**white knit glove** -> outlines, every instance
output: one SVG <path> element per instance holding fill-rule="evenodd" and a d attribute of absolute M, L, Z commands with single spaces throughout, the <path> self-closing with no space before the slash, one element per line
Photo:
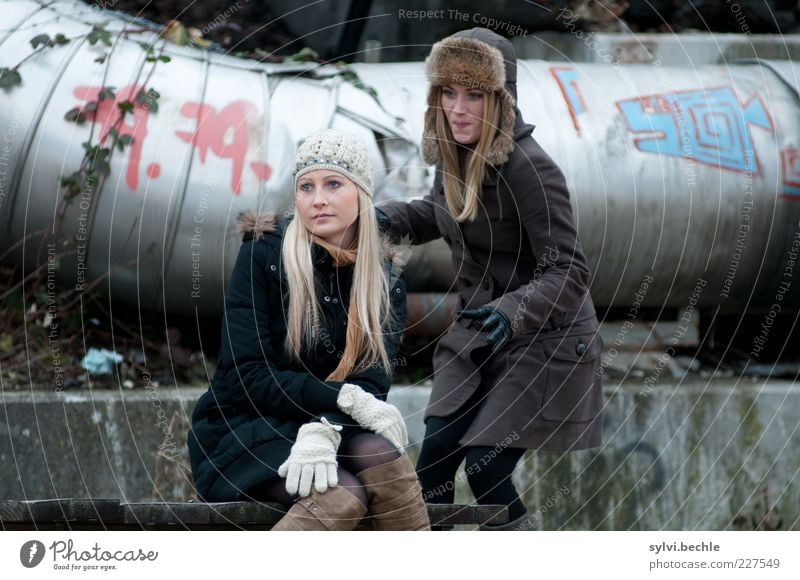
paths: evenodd
<path fill-rule="evenodd" d="M 336 457 L 338 448 L 341 442 L 341 426 L 329 423 L 326 418 L 322 417 L 320 422 L 313 422 L 302 425 L 298 432 L 296 441 L 292 447 L 288 459 L 278 468 L 278 476 L 286 478 L 286 491 L 293 496 L 297 491 L 302 498 L 310 495 L 312 480 L 316 490 L 321 493 L 326 491 L 330 487 L 338 486 L 337 462 Z"/>
<path fill-rule="evenodd" d="M 357 385 L 345 383 L 342 387 L 337 398 L 337 405 L 340 410 L 348 414 L 362 427 L 383 436 L 393 443 L 399 450 L 402 455 L 404 448 L 409 442 L 406 424 L 402 415 L 395 406 L 380 400 Z"/>

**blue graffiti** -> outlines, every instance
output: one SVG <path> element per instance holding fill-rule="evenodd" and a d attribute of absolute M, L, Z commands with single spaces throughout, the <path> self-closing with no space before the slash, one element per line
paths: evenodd
<path fill-rule="evenodd" d="M 754 98 L 743 108 L 732 88 L 723 87 L 715 89 L 658 94 L 620 101 L 618 105 L 632 133 L 647 133 L 656 135 L 635 138 L 635 144 L 640 151 L 687 158 L 725 169 L 757 173 L 758 167 L 748 124 L 772 131 L 772 122 L 760 99 Z"/>
<path fill-rule="evenodd" d="M 580 128 L 577 117 L 581 114 L 587 111 L 577 85 L 578 75 L 574 69 L 565 67 L 551 67 L 550 72 L 556 80 L 564 96 L 576 131 L 580 134 Z"/>
<path fill-rule="evenodd" d="M 585 112 L 583 102 L 577 91 L 575 82 L 579 77 L 574 69 L 558 68 L 553 68 L 552 70 L 567 98 L 570 108 L 574 111 L 576 115 Z"/>

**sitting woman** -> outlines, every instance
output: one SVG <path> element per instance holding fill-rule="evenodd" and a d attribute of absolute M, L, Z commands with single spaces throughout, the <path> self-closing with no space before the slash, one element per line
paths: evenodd
<path fill-rule="evenodd" d="M 399 276 L 400 259 L 390 257 L 379 235 L 372 199 L 372 169 L 364 144 L 354 137 L 327 129 L 309 137 L 296 153 L 294 219 L 278 222 L 274 216 L 249 212 L 239 217 L 238 229 L 245 236 L 227 291 L 218 366 L 209 390 L 201 396 L 194 410 L 188 441 L 193 474 L 199 498 L 209 502 L 244 500 L 282 502 L 289 509 L 273 530 L 351 530 L 367 514 L 375 530 L 414 530 L 431 529 L 415 470 L 403 447 L 408 443 L 405 421 L 396 407 L 385 402 L 406 313 L 405 284 Z"/>

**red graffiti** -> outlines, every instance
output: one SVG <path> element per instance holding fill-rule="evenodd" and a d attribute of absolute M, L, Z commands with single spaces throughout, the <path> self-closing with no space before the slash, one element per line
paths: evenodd
<path fill-rule="evenodd" d="M 138 184 L 138 175 L 143 143 L 147 133 L 147 123 L 150 112 L 148 107 L 144 104 L 135 102 L 135 97 L 142 87 L 138 85 L 130 85 L 122 88 L 117 92 L 114 100 L 106 99 L 99 101 L 94 111 L 83 110 L 86 118 L 100 124 L 99 143 L 104 144 L 110 128 L 116 128 L 120 136 L 127 135 L 132 136 L 132 141 L 129 147 L 129 160 L 126 172 L 126 182 L 130 188 L 135 190 Z M 102 87 L 79 86 L 75 88 L 74 93 L 75 97 L 87 103 L 97 101 Z M 117 124 L 123 114 L 117 104 L 127 101 L 134 102 L 133 114 L 126 117 L 121 123 Z"/>
<path fill-rule="evenodd" d="M 800 199 L 800 149 L 787 149 L 781 151 L 781 156 L 783 179 L 783 195 L 788 196 L 795 200 Z"/>
<path fill-rule="evenodd" d="M 209 151 L 220 158 L 232 160 L 231 189 L 235 194 L 239 194 L 249 147 L 248 135 L 253 129 L 249 119 L 256 109 L 252 104 L 245 101 L 234 101 L 218 111 L 215 107 L 194 102 L 186 102 L 180 108 L 181 114 L 186 117 L 196 119 L 197 125 L 194 132 L 176 131 L 176 135 L 185 142 L 197 147 L 201 163 L 205 163 Z M 147 123 L 151 112 L 147 105 L 136 101 L 136 95 L 144 88 L 140 85 L 129 85 L 120 89 L 113 99 L 98 100 L 102 86 L 79 86 L 74 89 L 74 96 L 85 104 L 80 108 L 87 118 L 99 124 L 99 144 L 105 144 L 110 129 L 115 128 L 120 136 L 127 135 L 132 138 L 126 171 L 126 183 L 133 190 L 137 189 L 143 144 L 148 133 Z M 273 172 L 269 164 L 260 161 L 250 161 L 249 166 L 259 181 L 267 181 Z M 161 164 L 154 162 L 146 166 L 146 176 L 151 179 L 157 179 L 161 174 Z M 118 105 L 127 101 L 133 103 L 133 112 L 125 117 Z M 87 110 L 87 103 L 96 103 L 94 110 Z"/>
<path fill-rule="evenodd" d="M 248 135 L 250 128 L 248 117 L 254 110 L 253 104 L 243 101 L 234 101 L 218 111 L 214 106 L 189 101 L 180 107 L 180 112 L 184 117 L 197 119 L 197 126 L 194 132 L 176 131 L 176 135 L 184 141 L 197 147 L 201 163 L 205 163 L 209 150 L 219 158 L 232 160 L 231 189 L 235 194 L 239 195 L 249 144 Z M 261 182 L 268 180 L 271 174 L 271 166 L 259 161 L 251 161 L 250 168 Z"/>
<path fill-rule="evenodd" d="M 252 169 L 260 181 L 267 181 L 271 174 L 271 168 L 268 164 L 261 162 L 255 162 L 255 161 L 250 164 Z"/>

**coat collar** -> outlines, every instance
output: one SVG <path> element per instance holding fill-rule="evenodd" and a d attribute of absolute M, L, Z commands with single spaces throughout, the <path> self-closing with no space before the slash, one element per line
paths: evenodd
<path fill-rule="evenodd" d="M 516 119 L 513 132 L 514 144 L 514 149 L 519 148 L 518 141 L 531 135 L 536 126 L 525 123 L 518 109 L 516 110 Z M 497 186 L 499 179 L 499 175 L 502 171 L 502 167 L 487 166 L 485 177 L 484 175 L 483 185 L 493 187 Z M 511 155 L 513 155 L 513 150 Z"/>
<path fill-rule="evenodd" d="M 286 224 L 291 218 L 284 220 L 279 220 L 275 212 L 256 212 L 252 210 L 247 210 L 239 213 L 235 227 L 237 234 L 242 235 L 245 240 L 255 237 L 256 241 L 265 234 L 284 230 Z M 387 264 L 391 266 L 392 279 L 400 275 L 411 256 L 410 240 L 405 238 L 396 244 L 390 242 L 389 237 L 383 236 L 381 240 Z M 312 244 L 312 258 L 317 266 L 328 267 L 332 266 L 332 258 L 327 250 L 316 244 Z"/>
<path fill-rule="evenodd" d="M 278 228 L 278 222 L 276 212 L 256 212 L 252 210 L 247 210 L 239 213 L 236 223 L 235 228 L 236 233 L 243 236 L 247 239 L 254 237 L 258 240 L 266 233 L 270 233 L 275 232 Z"/>

